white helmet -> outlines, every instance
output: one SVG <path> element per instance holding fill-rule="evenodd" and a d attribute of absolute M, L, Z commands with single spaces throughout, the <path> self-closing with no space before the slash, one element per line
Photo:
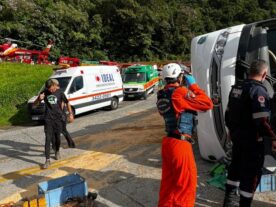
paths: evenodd
<path fill-rule="evenodd" d="M 182 70 L 179 64 L 174 63 L 170 63 L 168 64 L 163 67 L 162 74 L 163 79 L 168 78 L 177 78 L 182 72 Z"/>

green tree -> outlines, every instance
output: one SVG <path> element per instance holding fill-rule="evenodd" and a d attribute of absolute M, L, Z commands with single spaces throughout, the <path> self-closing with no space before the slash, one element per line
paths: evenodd
<path fill-rule="evenodd" d="M 0 37 L 8 37 L 29 43 L 29 44 L 18 43 L 20 47 L 35 49 L 31 44 L 45 46 L 50 38 L 54 42 L 54 46 L 50 54 L 56 58 L 63 55 L 96 60 L 106 59 L 122 61 L 135 61 L 173 59 L 188 59 L 191 41 L 194 36 L 235 25 L 243 23 L 249 23 L 270 18 L 276 16 L 276 2 L 272 0 L 1 0 L 0 5 Z"/>

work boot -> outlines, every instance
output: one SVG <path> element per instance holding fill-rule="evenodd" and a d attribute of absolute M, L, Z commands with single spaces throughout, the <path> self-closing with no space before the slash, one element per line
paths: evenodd
<path fill-rule="evenodd" d="M 46 159 L 44 166 L 43 164 L 43 169 L 47 169 L 50 165 L 50 159 Z"/>
<path fill-rule="evenodd" d="M 59 151 L 56 151 L 55 154 L 55 159 L 58 160 L 61 158 Z"/>
<path fill-rule="evenodd" d="M 239 198 L 237 188 L 236 188 L 229 190 L 230 189 L 226 189 L 225 196 L 224 200 L 223 207 L 239 207 Z"/>
<path fill-rule="evenodd" d="M 67 147 L 71 148 L 75 148 L 75 144 L 73 141 L 67 145 L 69 146 Z"/>

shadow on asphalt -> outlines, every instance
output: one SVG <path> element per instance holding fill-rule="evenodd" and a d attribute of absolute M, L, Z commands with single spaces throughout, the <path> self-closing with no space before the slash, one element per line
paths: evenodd
<path fill-rule="evenodd" d="M 12 126 L 20 126 L 27 127 L 34 126 L 43 125 L 43 121 L 32 121 L 28 110 L 28 106 L 27 102 L 26 102 L 16 105 L 17 111 L 18 109 L 17 113 L 12 116 L 9 120 Z M 92 115 L 100 111 L 108 111 L 112 110 L 108 107 L 104 107 L 104 108 L 94 110 L 83 113 L 84 114 L 76 115 L 75 119 L 76 118 L 83 117 Z M 138 101 L 141 99 L 133 98 L 129 98 L 123 101 L 125 102 L 129 102 L 129 103 Z"/>
<path fill-rule="evenodd" d="M 116 120 L 101 124 L 91 125 L 82 130 L 72 133 L 72 135 L 79 149 L 90 151 L 95 151 L 113 154 L 117 154 L 121 155 L 130 162 L 140 165 L 161 169 L 160 145 L 162 137 L 160 134 L 156 135 L 155 130 L 159 131 L 164 125 L 138 126 L 129 126 L 123 125 L 129 123 L 136 122 L 146 116 L 156 113 L 156 110 L 149 110 L 144 112 L 135 114 Z M 158 201 L 158 196 L 160 181 L 159 176 L 155 179 L 140 177 L 133 173 L 128 173 L 118 170 L 94 171 L 93 170 L 65 167 L 61 167 L 58 169 L 70 174 L 76 172 L 82 175 L 89 182 L 89 187 L 98 189 L 99 198 L 97 200 L 97 207 L 126 206 L 131 207 L 142 206 L 140 207 L 156 206 Z M 198 168 L 198 187 L 197 192 L 205 201 L 201 199 L 197 199 L 197 206 L 206 206 L 215 207 L 222 206 L 224 192 L 213 187 L 207 184 L 207 180 L 210 178 L 209 171 L 214 164 L 205 161 L 201 159 L 197 145 L 194 145 L 195 157 Z M 152 132 L 150 137 L 143 137 L 148 140 L 147 144 L 143 142 L 119 151 L 109 148 L 107 149 L 103 146 L 115 144 L 116 146 L 121 143 L 115 139 L 108 140 L 98 136 L 93 138 L 85 137 L 87 135 L 94 135 L 108 130 L 112 133 L 118 131 L 135 131 L 137 136 L 139 136 L 139 131 L 148 130 Z M 24 157 L 24 152 L 33 151 L 32 147 L 40 145 L 32 145 L 19 142 L 12 142 L 5 140 L 0 140 L 0 144 L 10 146 L 7 153 L 11 154 L 12 157 L 34 163 L 41 164 Z M 32 184 L 51 179 L 49 177 L 41 175 L 28 175 L 24 177 L 10 173 L 1 177 L 11 180 L 13 176 L 20 179 L 13 180 L 12 183 L 23 190 L 35 185 Z M 254 201 L 253 207 L 273 207 L 274 205 L 259 201 Z M 26 191 L 21 193 L 22 197 L 29 196 L 30 192 Z M 130 136 L 129 139 L 143 138 Z M 119 125 L 116 129 L 112 127 Z M 0 149 L 0 152 L 7 149 Z"/>
<path fill-rule="evenodd" d="M 64 171 L 69 174 L 76 172 L 86 179 L 89 188 L 97 189 L 98 197 L 96 200 L 96 207 L 128 206 L 129 207 L 140 207 L 157 206 L 158 200 L 158 195 L 160 182 L 159 178 L 153 179 L 140 177 L 134 174 L 115 170 L 107 170 L 102 172 L 80 168 L 60 167 L 59 170 Z M 218 207 L 222 206 L 222 203 L 224 192 L 212 189 L 212 186 L 208 186 L 205 177 L 199 176 L 198 183 L 204 182 L 207 185 L 203 187 L 202 186 L 198 187 L 197 192 L 200 196 L 195 205 L 197 207 L 205 206 L 206 207 Z M 39 183 L 51 179 L 49 176 L 29 175 L 13 181 L 11 182 L 22 189 L 26 189 L 34 183 Z M 275 205 L 259 201 L 254 201 L 252 207 L 275 207 Z M 22 198 L 30 196 L 29 190 L 21 193 Z M 4 178 L 11 179 L 11 177 L 3 175 Z M 18 178 L 19 174 L 14 176 Z M 38 187 L 33 186 L 33 189 Z M 205 198 L 209 201 L 204 201 Z M 155 162 L 154 166 L 157 167 Z M 216 196 L 213 196 L 215 192 Z"/>
<path fill-rule="evenodd" d="M 153 137 L 151 141 L 152 145 L 144 145 L 142 151 L 141 148 L 136 156 L 131 156 L 131 154 L 137 150 L 137 146 L 130 147 L 126 150 L 119 153 L 121 155 L 122 155 L 130 162 L 146 166 L 157 168 L 161 168 L 160 153 L 153 154 L 154 151 L 158 150 L 160 151 L 160 145 L 162 136 L 158 136 L 154 134 L 154 130 L 157 130 L 163 128 L 163 125 L 151 125 L 150 129 L 146 127 L 135 126 L 127 127 L 129 126 L 124 127 L 123 124 L 131 123 L 138 120 L 157 112 L 154 110 L 149 110 L 144 112 L 136 114 L 106 123 L 104 124 L 87 126 L 84 130 L 79 131 L 72 134 L 75 137 L 90 135 L 94 135 L 101 132 L 110 130 L 114 132 L 121 130 L 124 131 L 134 130 L 137 136 L 137 131 L 149 130 L 153 130 Z M 203 160 L 200 156 L 198 145 L 196 144 L 194 147 L 194 153 L 198 168 L 198 185 L 197 192 L 200 196 L 201 199 L 197 199 L 197 206 L 201 206 L 203 205 L 213 207 L 218 207 L 222 206 L 224 196 L 224 192 L 208 184 L 206 181 L 212 177 L 209 175 L 209 171 L 214 165 L 214 163 Z M 105 150 L 102 146 L 109 145 L 116 141 L 104 140 L 99 141 L 100 137 L 95 137 L 94 141 L 98 143 L 93 146 L 86 144 L 93 143 L 93 138 L 86 141 L 88 142 L 81 143 L 76 147 L 84 150 L 88 150 L 99 151 L 106 153 L 114 153 L 114 151 Z M 275 206 L 275 205 L 259 201 L 254 201 L 252 206 L 261 207 L 265 206 L 270 207 Z M 116 125 L 121 125 L 117 128 L 111 128 Z M 140 138 L 138 137 L 128 137 L 131 139 Z M 155 193 L 160 190 L 158 188 Z M 84 139 L 87 137 L 80 137 Z"/>
<path fill-rule="evenodd" d="M 99 183 L 104 182 L 98 185 L 100 188 L 98 192 L 100 196 L 97 202 L 97 207 L 115 206 L 113 205 L 126 206 L 156 206 L 158 196 L 159 184 L 160 182 L 158 178 L 154 179 L 138 177 L 134 174 L 118 171 L 111 170 L 102 172 L 90 170 L 65 167 L 61 167 L 58 169 L 67 173 L 72 173 L 77 172 L 87 179 L 88 183 L 92 183 L 92 188 L 95 181 Z M 134 146 L 118 153 L 132 162 L 142 165 L 146 165 L 157 168 L 160 168 L 161 164 L 159 160 L 158 153 L 156 156 L 153 152 L 160 149 L 159 143 L 152 145 L 148 145 L 141 150 Z M 28 175 L 23 177 L 19 172 L 14 172 L 2 175 L 2 177 L 8 180 L 12 180 L 12 184 L 21 189 L 31 189 L 31 191 L 25 191 L 21 193 L 22 197 L 30 196 L 30 192 L 34 192 L 35 185 L 46 180 L 50 180 L 50 177 L 39 175 Z M 8 149 L 5 148 L 5 154 L 8 154 L 12 157 L 36 164 L 40 164 L 31 159 L 27 159 L 23 156 L 28 156 L 27 152 L 33 151 L 32 147 L 38 146 L 40 145 L 34 145 L 18 142 L 12 142 L 1 139 L 0 144 L 8 146 Z M 117 120 L 101 125 L 92 125 L 79 132 L 72 134 L 74 137 L 82 135 L 87 135 L 96 134 L 107 130 L 115 124 L 129 123 L 150 114 L 146 112 L 132 115 L 124 119 Z M 109 141 L 104 139 L 103 142 L 99 144 L 100 146 L 95 145 L 93 148 L 87 148 L 87 143 L 80 142 L 77 148 L 105 152 L 105 150 L 96 149 L 106 145 Z M 143 127 L 136 127 L 135 130 L 143 130 Z M 135 156 L 131 156 L 133 151 L 135 151 Z M 127 130 L 129 129 L 123 128 L 119 130 Z M 155 126 L 154 128 L 159 128 L 159 126 Z M 158 143 L 160 139 L 158 136 Z"/>
<path fill-rule="evenodd" d="M 35 123 L 31 121 L 31 119 L 28 113 L 27 102 L 26 102 L 16 105 L 17 111 L 18 109 L 17 113 L 12 116 L 9 120 L 12 126 L 34 126 Z"/>
<path fill-rule="evenodd" d="M 44 152 L 40 150 L 36 150 L 33 148 L 39 147 L 42 145 L 31 144 L 17 141 L 5 140 L 0 140 L 0 146 L 2 145 L 6 147 L 0 147 L 0 154 L 1 154 L 7 157 L 21 160 L 27 162 L 37 164 L 41 164 L 33 159 L 27 158 L 30 157 L 39 157 L 44 156 Z M 29 151 L 30 152 L 37 152 L 42 153 L 39 155 L 30 155 Z"/>

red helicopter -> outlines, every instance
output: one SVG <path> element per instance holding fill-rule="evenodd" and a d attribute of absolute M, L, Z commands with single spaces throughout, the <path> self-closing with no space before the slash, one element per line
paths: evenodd
<path fill-rule="evenodd" d="M 0 46 L 0 59 L 4 61 L 14 62 L 18 62 L 30 64 L 50 64 L 52 63 L 48 60 L 49 54 L 49 52 L 53 44 L 54 43 L 50 40 L 49 39 L 47 47 L 43 50 L 31 50 L 20 48 L 18 48 L 17 44 L 14 42 L 21 42 L 25 43 L 27 42 L 25 42 L 9 38 L 4 38 L 7 42 L 1 45 Z M 42 47 L 40 46 L 35 44 L 31 44 L 32 45 Z M 28 44 L 30 44 L 30 43 L 26 43 Z"/>

